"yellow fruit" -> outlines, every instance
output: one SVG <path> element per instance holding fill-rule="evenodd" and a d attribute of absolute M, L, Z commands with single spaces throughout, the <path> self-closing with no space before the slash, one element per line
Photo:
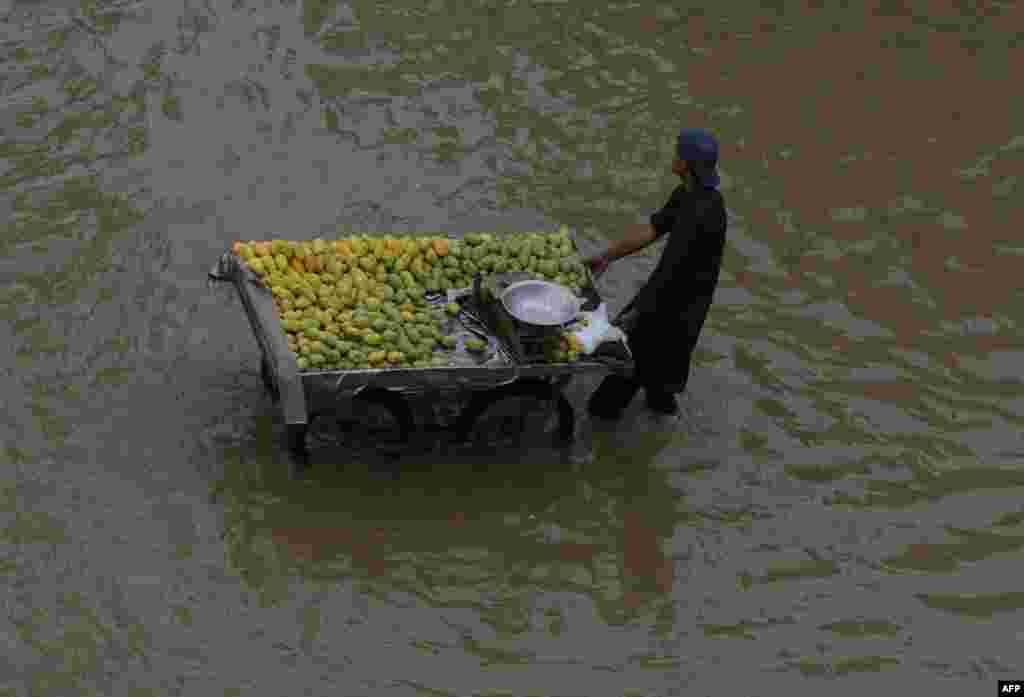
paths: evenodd
<path fill-rule="evenodd" d="M 435 254 L 439 257 L 444 257 L 448 255 L 450 250 L 449 247 L 449 240 L 442 238 L 433 240 L 432 244 L 432 248 Z"/>
<path fill-rule="evenodd" d="M 383 351 L 376 351 L 369 353 L 368 358 L 370 363 L 379 363 L 385 361 L 387 356 L 387 353 Z"/>
<path fill-rule="evenodd" d="M 312 245 L 314 255 L 319 255 L 323 254 L 328 251 L 328 246 L 326 242 L 322 238 L 318 238 L 313 240 Z"/>
<path fill-rule="evenodd" d="M 338 240 L 335 244 L 336 253 L 343 258 L 349 258 L 355 255 L 354 254 L 350 240 Z"/>
<path fill-rule="evenodd" d="M 387 354 L 387 360 L 391 363 L 396 364 L 402 362 L 404 359 L 404 353 L 396 351 L 392 351 Z"/>

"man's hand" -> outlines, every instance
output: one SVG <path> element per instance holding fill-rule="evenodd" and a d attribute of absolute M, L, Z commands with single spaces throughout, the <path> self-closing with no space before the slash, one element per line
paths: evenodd
<path fill-rule="evenodd" d="M 596 278 L 603 274 L 607 269 L 611 260 L 607 252 L 602 252 L 602 253 L 589 257 L 584 260 L 584 264 L 589 268 L 593 276 Z"/>

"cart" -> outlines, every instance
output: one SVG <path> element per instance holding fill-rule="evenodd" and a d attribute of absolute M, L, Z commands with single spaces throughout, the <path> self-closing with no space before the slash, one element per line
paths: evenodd
<path fill-rule="evenodd" d="M 419 397 L 433 403 L 462 402 L 451 430 L 456 443 L 467 443 L 480 416 L 497 403 L 511 397 L 532 397 L 556 411 L 558 422 L 555 439 L 557 445 L 570 445 L 575 437 L 575 411 L 563 392 L 573 377 L 587 373 L 632 372 L 632 361 L 590 357 L 567 363 L 529 363 L 519 359 L 482 323 L 472 321 L 463 313 L 449 320 L 448 334 L 487 339 L 490 357 L 482 360 L 464 349 L 461 340 L 452 355 L 452 365 L 436 367 L 300 371 L 294 354 L 289 348 L 269 288 L 230 251 L 224 253 L 209 273 L 210 282 L 230 283 L 236 290 L 261 351 L 261 376 L 267 393 L 282 412 L 285 425 L 290 477 L 299 479 L 310 465 L 310 435 L 323 438 L 322 428 L 331 429 L 332 419 L 340 414 L 339 404 L 347 404 L 358 420 L 359 412 L 382 411 L 388 415 L 390 424 L 376 434 L 378 449 L 397 457 L 418 428 L 410 400 Z M 601 300 L 591 280 L 583 294 L 588 297 L 584 309 L 595 309 Z M 442 305 L 459 296 L 461 291 L 449 291 L 448 296 L 428 298 L 428 302 Z M 426 417 L 423 430 L 438 430 L 436 420 Z"/>

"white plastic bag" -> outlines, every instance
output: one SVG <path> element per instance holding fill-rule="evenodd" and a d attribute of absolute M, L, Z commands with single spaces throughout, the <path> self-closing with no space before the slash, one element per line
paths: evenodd
<path fill-rule="evenodd" d="M 589 325 L 573 333 L 581 342 L 584 354 L 591 355 L 603 342 L 620 340 L 625 338 L 623 332 L 609 323 L 606 303 L 602 303 L 594 312 L 580 312 L 580 317 L 589 319 Z"/>

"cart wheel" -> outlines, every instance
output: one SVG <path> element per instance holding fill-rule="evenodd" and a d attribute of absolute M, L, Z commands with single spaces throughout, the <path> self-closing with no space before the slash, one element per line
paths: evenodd
<path fill-rule="evenodd" d="M 265 358 L 261 358 L 261 376 L 265 387 L 273 402 L 279 402 L 279 393 L 273 380 L 269 366 Z"/>
<path fill-rule="evenodd" d="M 522 447 L 525 435 L 541 433 L 550 413 L 554 388 L 545 380 L 526 378 L 492 391 L 475 393 L 459 416 L 454 429 L 456 443 L 469 444 L 490 448 Z M 564 418 L 560 418 L 560 426 L 564 427 Z"/>
<path fill-rule="evenodd" d="M 401 395 L 382 389 L 368 389 L 361 392 L 353 399 L 349 410 L 334 408 L 319 411 L 312 416 L 307 441 L 312 450 L 338 452 L 342 450 L 390 455 L 395 455 L 403 451 L 409 442 L 414 426 L 412 411 L 405 399 Z"/>

